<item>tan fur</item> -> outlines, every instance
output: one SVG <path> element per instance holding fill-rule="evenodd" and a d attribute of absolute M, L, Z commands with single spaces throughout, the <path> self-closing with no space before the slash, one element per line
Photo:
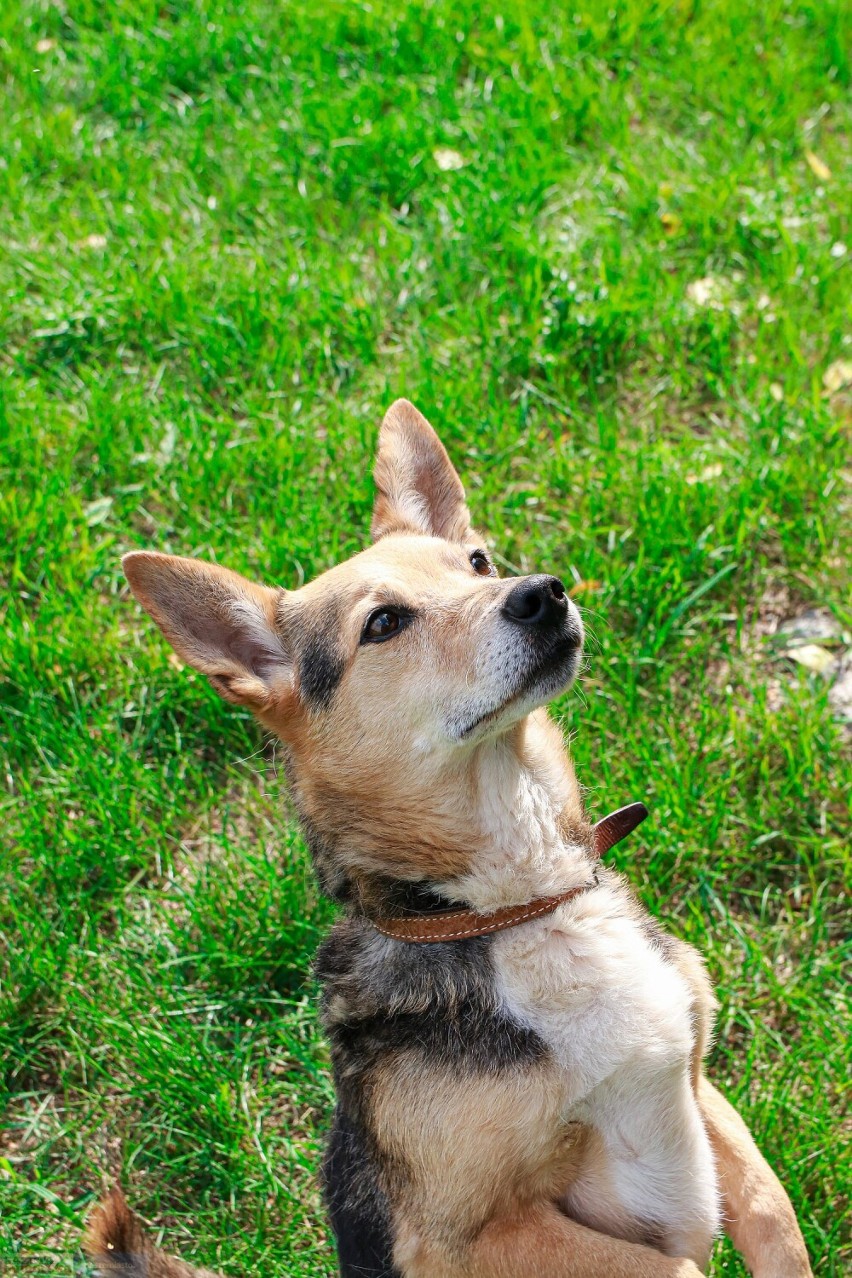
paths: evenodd
<path fill-rule="evenodd" d="M 470 525 L 463 487 L 441 442 L 424 417 L 408 401 L 400 400 L 391 406 L 381 427 L 379 449 L 374 473 L 377 495 L 372 524 L 374 540 L 394 531 L 415 531 L 432 533 L 449 541 L 465 541 Z"/>
<path fill-rule="evenodd" d="M 461 1250 L 491 1219 L 541 1199 L 552 1199 L 573 1176 L 588 1142 L 589 1133 L 577 1123 L 566 1128 L 560 1121 L 561 1087 L 556 1074 L 545 1066 L 520 1073 L 510 1081 L 498 1078 L 459 1081 L 450 1071 L 425 1075 L 404 1058 L 383 1069 L 376 1081 L 377 1100 L 374 1113 L 378 1138 L 390 1159 L 405 1165 L 409 1219 L 419 1231 L 431 1230 L 433 1242 L 442 1242 L 448 1251 Z M 428 1220 L 416 1220 L 418 1206 L 428 1205 Z M 471 1136 L 459 1141 L 460 1130 Z"/>
<path fill-rule="evenodd" d="M 407 1275 L 446 1273 L 515 1273 L 501 1255 L 502 1268 L 488 1268 L 498 1236 L 503 1247 L 515 1228 L 524 1232 L 540 1205 L 552 1203 L 580 1169 L 598 1156 L 596 1132 L 581 1124 L 564 1125 L 559 1115 L 565 1100 L 559 1073 L 545 1068 L 525 1073 L 508 1085 L 503 1079 L 460 1083 L 450 1074 L 425 1078 L 399 1061 L 378 1083 L 377 1130 L 391 1164 L 399 1160 L 407 1169 L 407 1197 L 394 1258 Z M 647 1244 L 625 1252 L 637 1263 L 643 1251 L 659 1263 L 659 1253 L 650 1250 L 654 1233 L 652 1225 L 630 1238 L 633 1222 L 624 1221 L 625 1241 Z M 533 1251 L 526 1240 L 528 1273 L 546 1274 L 547 1234 L 537 1237 Z M 570 1222 L 570 1229 L 559 1226 L 557 1244 L 563 1248 L 567 1232 L 599 1240 L 590 1254 L 599 1261 L 609 1248 L 599 1242 L 602 1236 Z M 464 1143 L 457 1140 L 460 1129 L 467 1135 Z M 418 1214 L 428 1202 L 428 1217 Z"/>
<path fill-rule="evenodd" d="M 248 705 L 285 744 L 297 803 L 336 879 L 367 909 L 379 907 L 387 880 L 427 879 L 445 895 L 488 911 L 588 880 L 591 837 L 577 781 L 556 726 L 510 677 L 523 652 L 496 645 L 500 613 L 511 584 L 472 571 L 470 555 L 482 542 L 472 530 L 461 483 L 434 431 L 412 405 L 399 400 L 384 419 L 376 467 L 375 544 L 296 592 L 254 585 L 220 567 L 143 552 L 125 558 L 126 573 L 134 592 L 184 659 L 205 672 L 224 697 Z M 371 1076 L 368 1105 L 372 1130 L 395 1196 L 395 1260 L 407 1278 L 698 1278 L 694 1261 L 661 1254 L 666 1245 L 657 1223 L 629 1214 L 616 1193 L 611 1152 L 594 1126 L 567 1118 L 576 1099 L 570 1074 L 553 1060 L 468 1079 L 450 1066 L 426 1068 L 404 1053 L 384 1057 Z M 729 1231 L 756 1278 L 806 1278 L 810 1271 L 791 1206 L 740 1120 L 701 1075 L 715 1003 L 702 961 L 690 947 L 668 938 L 665 961 L 652 955 L 647 968 L 670 980 L 690 1032 L 684 1040 L 678 1105 L 688 1106 L 711 1173 L 710 1156 L 695 1106 L 697 1096 L 718 1167 Z M 495 950 L 507 998 L 528 996 L 548 1011 L 560 954 L 576 946 L 594 977 L 595 954 L 582 955 L 583 938 L 624 927 L 640 946 L 644 912 L 614 881 L 600 896 L 600 918 L 582 904 Z M 195 1272 L 154 1252 L 120 1198 L 113 1196 L 94 1216 L 88 1244 L 105 1278 L 118 1274 L 105 1244 L 116 1239 L 149 1261 L 149 1278 L 186 1278 Z M 377 607 L 415 609 L 418 623 L 381 646 L 361 643 L 365 621 Z M 563 1208 L 580 1182 L 607 1234 L 571 1220 Z M 687 1222 L 675 1237 L 703 1264 L 712 1230 Z M 331 713 L 308 694 L 316 673 L 334 680 Z M 347 1018 L 346 995 L 328 1017 Z M 681 1186 L 685 1198 L 697 1195 L 693 1179 Z M 681 1051 L 676 1035 L 659 1047 Z"/>
<path fill-rule="evenodd" d="M 801 1232 L 789 1199 L 777 1178 L 761 1155 L 743 1119 L 703 1075 L 698 1082 L 698 1094 L 705 1122 L 715 1154 L 722 1191 L 726 1232 L 743 1255 L 756 1278 L 798 1278 L 811 1272 Z"/>
<path fill-rule="evenodd" d="M 514 1215 L 494 1220 L 478 1238 L 465 1265 L 444 1271 L 440 1278 L 543 1278 L 699 1278 L 700 1271 L 691 1260 L 666 1257 L 648 1247 L 626 1241 L 609 1238 L 574 1223 L 546 1202 L 539 1202 Z M 427 1267 L 411 1273 L 411 1278 L 436 1278 L 440 1271 Z"/>
<path fill-rule="evenodd" d="M 84 1250 L 96 1265 L 101 1278 L 221 1278 L 209 1270 L 195 1268 L 178 1259 L 169 1257 L 154 1247 L 135 1215 L 129 1210 L 121 1190 L 116 1187 L 95 1208 L 90 1218 L 84 1240 Z"/>
<path fill-rule="evenodd" d="M 123 568 L 137 598 L 161 628 L 182 659 L 206 675 L 222 697 L 260 711 L 274 703 L 280 715 L 282 705 L 280 694 L 290 691 L 288 676 L 289 663 L 277 625 L 277 611 L 284 592 L 255 584 L 226 568 L 189 559 L 148 552 L 132 552 L 123 558 Z"/>

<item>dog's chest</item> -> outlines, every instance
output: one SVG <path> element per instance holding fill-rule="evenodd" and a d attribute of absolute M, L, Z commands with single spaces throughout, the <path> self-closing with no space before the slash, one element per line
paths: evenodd
<path fill-rule="evenodd" d="M 693 1044 L 692 993 L 684 976 L 647 937 L 640 920 L 620 908 L 617 895 L 604 889 L 542 921 L 500 936 L 493 947 L 493 960 L 501 998 L 511 1014 L 542 1037 L 559 1067 L 562 1091 L 560 1106 L 564 1122 L 579 1121 L 594 1131 L 593 1154 L 576 1183 L 566 1190 L 565 1204 L 569 1214 L 599 1229 L 639 1241 L 653 1234 L 662 1250 L 704 1258 L 718 1220 L 714 1168 L 688 1075 Z"/>
<path fill-rule="evenodd" d="M 605 1079 L 634 1065 L 643 1068 L 652 1062 L 661 1068 L 687 1061 L 693 1044 L 692 993 L 680 972 L 645 935 L 640 920 L 625 915 L 606 889 L 559 909 L 549 917 L 501 935 L 494 944 L 493 955 L 500 996 L 513 1015 L 537 1031 L 566 1072 L 569 1102 L 579 1101 Z"/>

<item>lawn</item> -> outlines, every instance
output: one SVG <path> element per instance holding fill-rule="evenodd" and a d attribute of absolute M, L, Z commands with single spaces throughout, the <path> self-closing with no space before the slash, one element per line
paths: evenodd
<path fill-rule="evenodd" d="M 136 1208 L 185 1256 L 240 1278 L 318 1278 L 335 1270 L 315 1177 L 333 1093 L 308 965 L 334 910 L 317 895 L 271 742 L 176 660 L 125 589 L 118 558 L 135 546 L 205 556 L 282 585 L 297 584 L 365 544 L 371 501 L 370 467 L 380 415 L 397 394 L 413 398 L 442 433 L 505 572 L 558 570 L 585 608 L 592 635 L 584 680 L 556 705 L 595 816 L 641 797 L 652 818 L 612 855 L 656 915 L 705 952 L 721 1005 L 709 1072 L 743 1113 L 795 1201 L 817 1275 L 840 1275 L 851 1261 L 842 1111 L 850 1060 L 843 1030 L 850 741 L 825 677 L 790 659 L 778 625 L 812 607 L 829 608 L 839 627 L 831 655 L 849 643 L 849 334 L 848 27 L 836 0 L 633 0 L 583 5 L 331 0 L 12 0 L 0 8 L 0 733 L 0 1272 L 41 1277 L 85 1272 L 76 1250 L 86 1212 L 104 1184 L 120 1176 Z M 729 1245 L 719 1244 L 713 1275 L 745 1274 Z"/>

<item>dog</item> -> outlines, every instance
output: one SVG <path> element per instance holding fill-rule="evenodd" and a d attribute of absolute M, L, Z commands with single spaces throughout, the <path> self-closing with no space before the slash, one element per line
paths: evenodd
<path fill-rule="evenodd" d="M 321 885 L 343 908 L 317 959 L 323 1023 L 331 1045 L 337 1101 L 322 1177 L 344 1278 L 699 1278 L 723 1224 L 755 1278 L 807 1278 L 809 1261 L 790 1201 L 739 1117 L 701 1071 L 715 1004 L 698 952 L 664 932 L 599 856 L 643 814 L 638 805 L 591 825 L 569 757 L 545 707 L 578 673 L 584 637 L 582 619 L 558 577 L 546 574 L 502 580 L 471 522 L 462 484 L 434 430 L 412 404 L 400 399 L 387 413 L 380 432 L 371 546 L 296 591 L 253 584 L 225 568 L 159 553 L 133 552 L 122 561 L 132 591 L 185 662 L 205 674 L 223 698 L 250 709 L 281 741 L 289 781 Z M 117 1190 L 94 1212 L 87 1245 L 102 1274 L 185 1278 L 198 1272 L 154 1251 Z"/>

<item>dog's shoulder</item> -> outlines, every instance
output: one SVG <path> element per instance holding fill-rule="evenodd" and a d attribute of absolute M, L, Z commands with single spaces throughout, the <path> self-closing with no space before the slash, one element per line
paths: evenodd
<path fill-rule="evenodd" d="M 403 1053 L 466 1074 L 524 1067 L 544 1057 L 548 1051 L 534 1030 L 514 1019 L 501 1004 L 491 957 L 491 936 L 454 942 L 419 945 L 384 938 L 364 919 L 346 918 L 340 921 L 320 948 L 314 969 L 322 985 L 322 1015 L 339 1075 L 363 1074 Z"/>
<path fill-rule="evenodd" d="M 716 1007 L 716 1000 L 703 956 L 695 946 L 669 931 L 641 900 L 637 892 L 620 873 L 607 869 L 600 872 L 601 880 L 617 898 L 624 915 L 638 924 L 647 943 L 668 964 L 676 968 L 690 989 L 693 1002 L 706 1026 L 704 1033 L 709 1033 L 709 1024 Z"/>

